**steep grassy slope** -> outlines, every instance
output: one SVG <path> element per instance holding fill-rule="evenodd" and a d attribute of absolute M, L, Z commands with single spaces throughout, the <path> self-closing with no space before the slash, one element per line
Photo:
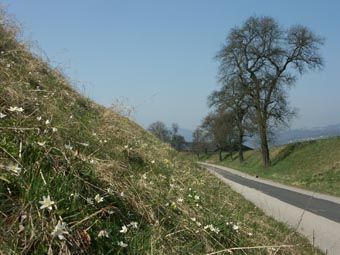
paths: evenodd
<path fill-rule="evenodd" d="M 209 161 L 224 165 L 247 172 L 248 173 L 281 182 L 287 184 L 329 194 L 340 196 L 340 137 L 295 143 L 282 146 L 271 149 L 272 165 L 269 169 L 263 169 L 261 159 L 261 155 L 259 151 L 249 151 L 245 153 L 245 162 L 240 164 L 238 160 L 233 160 L 227 159 L 219 163 L 217 156 L 210 157 Z"/>
<path fill-rule="evenodd" d="M 199 169 L 190 161 L 183 159 L 168 146 L 160 142 L 136 124 L 110 110 L 96 104 L 76 93 L 62 75 L 35 56 L 15 40 L 15 34 L 10 26 L 3 24 L 0 28 L 0 219 L 0 254 L 202 254 L 237 247 L 268 246 L 263 248 L 247 248 L 235 250 L 234 254 L 321 254 L 295 232 L 267 217 L 253 205 L 245 201 L 213 176 Z M 217 254 L 231 254 L 226 251 Z"/>

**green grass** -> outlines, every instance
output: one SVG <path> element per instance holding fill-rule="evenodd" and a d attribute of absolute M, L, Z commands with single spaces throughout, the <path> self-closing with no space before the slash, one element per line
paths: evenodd
<path fill-rule="evenodd" d="M 267 170 L 262 167 L 261 155 L 259 151 L 249 151 L 245 153 L 245 162 L 240 163 L 237 158 L 233 160 L 227 158 L 221 162 L 218 159 L 217 155 L 212 155 L 207 161 L 213 162 L 219 164 L 243 171 L 252 175 L 256 175 L 286 184 L 319 192 L 333 195 L 340 196 L 340 137 L 324 139 L 294 143 L 270 149 L 271 153 L 272 165 Z"/>
<path fill-rule="evenodd" d="M 93 102 L 77 93 L 59 71 L 52 68 L 45 62 L 33 54 L 22 44 L 16 41 L 11 26 L 0 26 L 0 33 L 0 112 L 6 116 L 0 119 L 0 254 L 194 254 L 202 254 L 237 247 L 294 245 L 286 248 L 276 248 L 277 254 L 321 254 L 320 250 L 315 249 L 303 238 L 294 231 L 266 216 L 252 204 L 246 201 L 215 177 L 199 168 L 194 163 L 158 140 L 135 123 Z M 258 250 L 250 249 L 236 251 L 232 254 L 272 254 L 273 250 L 269 247 Z M 53 234 L 58 221 L 66 223 L 64 240 Z M 40 208 L 43 197 L 49 195 L 55 203 L 51 210 Z M 11 107 L 22 107 L 23 111 L 10 111 Z M 137 222 L 138 228 L 133 228 L 131 222 Z M 121 247 L 118 242 L 124 242 L 128 247 Z M 96 201 L 95 197 L 104 199 Z M 240 227 L 235 231 L 234 226 Z"/>

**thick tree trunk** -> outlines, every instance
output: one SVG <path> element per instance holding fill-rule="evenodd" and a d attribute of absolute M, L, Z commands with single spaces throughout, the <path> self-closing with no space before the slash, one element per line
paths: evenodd
<path fill-rule="evenodd" d="M 233 150 L 231 148 L 229 152 L 231 160 L 233 161 Z"/>
<path fill-rule="evenodd" d="M 268 142 L 267 136 L 267 132 L 265 120 L 264 122 L 263 120 L 261 124 L 260 122 L 260 131 L 261 147 L 261 151 L 262 155 L 263 163 L 264 168 L 268 168 L 270 165 L 270 158 Z"/>
<path fill-rule="evenodd" d="M 219 152 L 219 160 L 222 161 L 222 149 L 220 149 Z"/>
<path fill-rule="evenodd" d="M 238 151 L 239 157 L 239 161 L 242 163 L 244 160 L 243 149 L 241 148 L 239 148 L 239 153 Z"/>
<path fill-rule="evenodd" d="M 238 150 L 239 148 L 238 154 L 239 152 L 239 161 L 242 163 L 244 161 L 243 150 L 243 132 L 241 129 L 239 132 L 239 146 Z"/>

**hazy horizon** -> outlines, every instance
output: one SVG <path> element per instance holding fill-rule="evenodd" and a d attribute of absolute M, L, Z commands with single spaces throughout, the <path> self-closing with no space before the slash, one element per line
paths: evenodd
<path fill-rule="evenodd" d="M 21 0 L 3 1 L 8 7 L 8 12 L 16 18 L 23 25 L 24 39 L 36 41 L 51 61 L 53 66 L 62 66 L 66 74 L 70 76 L 78 88 L 98 103 L 108 106 L 116 99 L 124 99 L 127 104 L 136 108 L 135 120 L 144 127 L 159 119 L 168 125 L 176 121 L 182 129 L 194 130 L 208 111 L 206 100 L 208 95 L 219 87 L 216 81 L 217 65 L 214 56 L 221 46 L 231 28 L 241 25 L 244 20 L 252 15 L 270 15 L 285 27 L 296 24 L 305 25 L 317 34 L 325 38 L 325 44 L 321 51 L 325 61 L 324 70 L 304 75 L 298 79 L 295 86 L 291 89 L 289 99 L 291 106 L 298 109 L 298 114 L 291 124 L 291 128 L 306 128 L 319 127 L 340 123 L 340 117 L 337 111 L 340 107 L 338 96 L 340 92 L 337 63 L 340 58 L 338 25 L 340 18 L 337 12 L 340 8 L 339 2 L 308 1 L 286 1 L 280 4 L 272 1 L 255 2 L 251 1 L 168 1 L 109 1 L 100 3 L 93 1 L 66 1 L 50 2 L 39 0 L 29 2 Z"/>

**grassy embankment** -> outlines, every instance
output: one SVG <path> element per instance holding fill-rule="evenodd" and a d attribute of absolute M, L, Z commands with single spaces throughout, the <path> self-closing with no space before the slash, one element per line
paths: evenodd
<path fill-rule="evenodd" d="M 25 45 L 16 41 L 12 26 L 3 22 L 0 28 L 0 174 L 0 254 L 203 254 L 238 247 L 269 246 L 261 249 L 249 248 L 235 250 L 233 254 L 320 254 L 306 240 L 290 229 L 268 217 L 213 176 L 196 167 L 194 163 L 184 158 L 131 121 L 101 106 L 78 94 L 61 74 L 29 51 Z M 231 254 L 226 251 L 217 254 Z"/>
<path fill-rule="evenodd" d="M 243 171 L 252 175 L 256 175 L 286 184 L 319 192 L 333 195 L 340 196 L 340 137 L 331 138 L 311 141 L 293 143 L 277 147 L 271 149 L 272 165 L 269 169 L 262 168 L 261 153 L 258 151 L 249 151 L 245 152 L 245 162 L 240 163 L 237 158 L 233 160 L 226 158 L 222 161 L 219 160 L 217 155 L 211 155 L 205 158 L 207 161 L 226 166 Z"/>

